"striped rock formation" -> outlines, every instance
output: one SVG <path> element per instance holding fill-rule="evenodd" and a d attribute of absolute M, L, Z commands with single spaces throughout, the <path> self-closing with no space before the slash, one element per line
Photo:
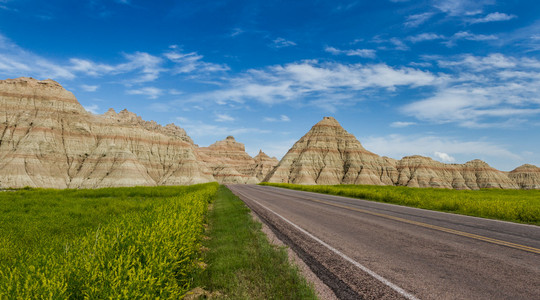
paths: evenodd
<path fill-rule="evenodd" d="M 254 176 L 260 181 L 258 182 L 263 181 L 267 174 L 268 174 L 278 165 L 279 161 L 278 159 L 274 157 L 270 157 L 261 150 L 260 150 L 258 154 L 253 158 L 255 162 L 255 164 L 253 167 L 253 176 Z"/>
<path fill-rule="evenodd" d="M 343 129 L 335 119 L 330 117 L 326 117 L 321 121 L 313 126 L 310 131 L 297 142 L 293 146 L 276 167 L 264 180 L 268 182 L 304 184 L 362 184 L 463 189 L 496 188 L 508 189 L 525 188 L 539 188 L 538 167 L 521 167 L 513 171 L 508 175 L 491 167 L 486 163 L 480 160 L 475 160 L 462 164 L 446 164 L 421 156 L 410 156 L 397 160 L 385 157 L 381 157 L 364 149 L 359 141 L 352 135 Z"/>
<path fill-rule="evenodd" d="M 172 124 L 163 127 L 154 122 L 148 122 L 125 110 L 117 113 L 112 110 L 103 115 L 94 115 L 85 111 L 73 95 L 53 80 L 40 81 L 30 78 L 0 80 L 0 187 L 13 187 L 88 188 L 143 185 L 148 186 L 190 184 L 214 181 L 212 173 L 205 164 L 197 159 L 193 143 L 184 130 Z"/>
<path fill-rule="evenodd" d="M 464 164 L 445 164 L 434 160 L 429 157 L 417 156 L 407 156 L 398 161 L 396 165 L 399 174 L 398 179 L 394 184 L 402 186 L 465 189 L 493 188 L 512 189 L 519 188 L 514 181 L 509 178 L 506 174 L 491 167 L 486 163 L 480 160 L 476 160 L 470 161 Z"/>
<path fill-rule="evenodd" d="M 220 183 L 234 183 L 255 184 L 261 182 L 253 174 L 253 167 L 255 163 L 254 159 L 245 152 L 244 144 L 236 141 L 233 136 L 228 136 L 225 140 L 219 141 L 207 147 L 202 147 L 197 150 L 200 159 L 206 163 L 212 170 L 214 178 Z"/>
<path fill-rule="evenodd" d="M 540 168 L 533 165 L 525 164 L 509 172 L 508 176 L 522 189 L 540 189 Z"/>
<path fill-rule="evenodd" d="M 390 185 L 394 183 L 397 178 L 398 174 L 393 160 L 381 157 L 364 149 L 360 142 L 351 134 L 344 130 L 338 122 L 332 117 L 326 117 L 321 121 L 313 126 L 309 132 L 296 142 L 272 172 L 264 180 L 268 182 L 303 184 L 357 184 Z"/>

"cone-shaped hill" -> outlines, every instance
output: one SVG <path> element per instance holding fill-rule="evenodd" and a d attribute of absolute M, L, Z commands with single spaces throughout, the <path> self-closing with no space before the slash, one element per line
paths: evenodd
<path fill-rule="evenodd" d="M 464 189 L 495 188 L 537 188 L 537 168 L 524 167 L 511 172 L 511 178 L 507 174 L 491 167 L 486 163 L 480 160 L 475 160 L 462 164 L 446 164 L 418 155 L 405 157 L 399 160 L 379 156 L 365 149 L 355 137 L 349 133 L 332 117 L 325 117 L 297 142 L 293 146 L 283 158 L 274 170 L 267 175 L 264 181 L 278 183 L 311 184 L 352 184 L 395 185 L 417 187 L 430 187 Z M 519 179 L 520 183 L 515 182 Z"/>
<path fill-rule="evenodd" d="M 304 184 L 358 184 L 391 185 L 397 178 L 397 171 L 394 165 L 390 161 L 364 149 L 361 144 L 353 135 L 349 133 L 332 117 L 326 117 L 311 128 L 311 130 L 298 141 L 293 146 L 283 158 L 275 169 L 266 177 L 265 181 L 272 182 L 282 182 Z"/>

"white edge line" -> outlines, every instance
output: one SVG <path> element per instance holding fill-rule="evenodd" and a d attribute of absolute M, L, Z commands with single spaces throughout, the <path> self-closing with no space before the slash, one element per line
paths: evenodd
<path fill-rule="evenodd" d="M 408 299 L 413 300 L 419 300 L 418 298 L 411 294 L 374 272 L 341 252 L 318 238 L 287 219 L 269 208 L 263 205 L 257 201 L 250 199 L 265 209 L 271 212 L 280 218 L 300 231 L 321 244 L 344 259 L 351 263 L 363 271 L 367 273 L 389 287 L 401 295 Z"/>

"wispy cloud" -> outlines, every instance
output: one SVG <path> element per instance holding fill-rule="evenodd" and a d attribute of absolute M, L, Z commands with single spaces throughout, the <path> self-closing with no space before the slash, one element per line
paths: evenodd
<path fill-rule="evenodd" d="M 179 47 L 172 46 L 171 50 L 165 53 L 164 56 L 171 61 L 175 63 L 173 70 L 174 74 L 199 73 L 205 73 L 220 72 L 229 70 L 229 66 L 222 64 L 218 64 L 204 61 L 202 56 L 196 52 L 192 52 L 184 53 L 177 48 Z"/>
<path fill-rule="evenodd" d="M 417 27 L 422 24 L 429 20 L 434 14 L 433 12 L 426 12 L 424 13 L 416 14 L 408 16 L 404 24 L 404 26 L 409 27 Z"/>
<path fill-rule="evenodd" d="M 416 122 L 407 122 L 397 121 L 390 124 L 390 127 L 397 128 L 402 128 L 411 126 L 416 124 Z"/>
<path fill-rule="evenodd" d="M 510 15 L 503 13 L 495 12 L 487 15 L 481 18 L 476 18 L 471 20 L 470 22 L 473 23 L 483 23 L 501 21 L 505 21 L 510 20 L 517 17 L 514 15 Z"/>
<path fill-rule="evenodd" d="M 452 69 L 453 75 L 446 75 L 445 84 L 441 84 L 433 95 L 406 105 L 402 108 L 404 113 L 419 119 L 435 123 L 456 123 L 461 126 L 471 128 L 500 128 L 520 126 L 524 124 L 530 124 L 529 119 L 540 117 L 540 61 L 529 58 L 519 58 L 509 57 L 498 53 L 485 56 L 475 56 L 469 55 L 441 58 L 436 59 L 439 67 Z"/>
<path fill-rule="evenodd" d="M 376 51 L 372 49 L 355 49 L 341 50 L 334 47 L 327 46 L 325 49 L 326 52 L 336 55 L 341 55 L 341 54 L 349 56 L 357 56 L 367 58 L 375 58 L 376 54 Z"/>
<path fill-rule="evenodd" d="M 357 64 L 323 63 L 312 60 L 268 67 L 264 69 L 250 70 L 236 77 L 229 79 L 222 89 L 191 96 L 188 100 L 198 102 L 204 99 L 213 99 L 218 103 L 256 101 L 268 104 L 273 104 L 292 101 L 299 103 L 307 98 L 317 104 L 316 99 L 357 99 L 357 93 L 362 90 L 371 89 L 393 90 L 401 86 L 414 87 L 432 85 L 437 78 L 432 73 L 408 67 L 394 68 L 384 64 L 373 64 L 369 65 Z"/>
<path fill-rule="evenodd" d="M 218 122 L 230 122 L 235 121 L 235 118 L 229 115 L 225 114 L 216 114 L 216 118 L 215 121 Z"/>
<path fill-rule="evenodd" d="M 238 135 L 252 133 L 270 133 L 270 130 L 262 130 L 258 128 L 246 127 L 231 127 L 223 126 L 223 124 L 217 125 L 210 124 L 200 121 L 195 121 L 187 118 L 181 117 L 177 117 L 177 119 L 179 126 L 185 129 L 189 136 L 193 137 L 196 140 L 201 137 L 205 137 L 209 136 L 214 137 L 221 137 L 231 135 L 235 136 Z"/>
<path fill-rule="evenodd" d="M 272 41 L 272 42 L 271 46 L 275 48 L 282 48 L 287 47 L 296 46 L 296 43 L 292 41 L 284 39 L 284 38 L 279 37 Z"/>
<path fill-rule="evenodd" d="M 284 115 L 280 115 L 280 117 L 279 118 L 269 117 L 265 117 L 263 120 L 266 122 L 290 122 L 290 118 L 288 116 Z"/>
<path fill-rule="evenodd" d="M 145 88 L 127 90 L 126 93 L 132 95 L 142 95 L 147 97 L 151 99 L 156 99 L 161 96 L 164 92 L 162 89 L 154 87 L 143 87 Z"/>
<path fill-rule="evenodd" d="M 477 15 L 482 13 L 485 6 L 495 4 L 495 0 L 433 0 L 433 5 L 434 7 L 451 16 L 470 16 Z"/>
<path fill-rule="evenodd" d="M 84 84 L 80 86 L 83 90 L 89 92 L 93 92 L 97 91 L 97 90 L 99 87 L 99 85 L 88 85 Z"/>
<path fill-rule="evenodd" d="M 421 155 L 439 159 L 448 155 L 447 159 L 451 159 L 458 160 L 454 157 L 458 156 L 462 159 L 461 163 L 477 158 L 487 160 L 494 158 L 505 160 L 517 161 L 521 159 L 520 155 L 516 154 L 509 150 L 507 146 L 481 140 L 469 141 L 453 137 L 449 137 L 428 135 L 403 135 L 394 134 L 385 136 L 373 136 L 360 138 L 365 148 L 378 154 L 399 159 L 405 156 L 414 155 Z M 439 155 L 434 153 L 440 153 Z"/>
<path fill-rule="evenodd" d="M 417 35 L 408 37 L 407 40 L 411 41 L 412 43 L 416 43 L 418 42 L 435 40 L 446 39 L 446 37 L 445 36 L 433 33 L 422 33 Z"/>
<path fill-rule="evenodd" d="M 460 31 L 451 36 L 447 41 L 443 42 L 443 43 L 449 47 L 452 47 L 456 45 L 457 41 L 461 40 L 476 41 L 485 41 L 494 40 L 498 39 L 498 37 L 494 35 L 487 35 L 470 33 L 469 31 Z"/>

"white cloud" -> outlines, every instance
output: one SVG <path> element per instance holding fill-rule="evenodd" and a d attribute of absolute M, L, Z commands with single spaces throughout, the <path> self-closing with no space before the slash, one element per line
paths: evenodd
<path fill-rule="evenodd" d="M 272 47 L 277 48 L 281 48 L 293 46 L 296 46 L 296 43 L 292 41 L 284 39 L 284 38 L 279 37 L 272 41 Z"/>
<path fill-rule="evenodd" d="M 451 59 L 446 58 L 437 60 L 438 66 L 449 68 L 457 68 L 475 72 L 479 72 L 492 69 L 507 69 L 517 67 L 534 67 L 536 63 L 540 69 L 540 61 L 532 59 L 520 60 L 498 53 L 494 53 L 486 56 L 462 55 L 454 57 Z"/>
<path fill-rule="evenodd" d="M 445 13 L 451 16 L 470 16 L 479 14 L 483 12 L 484 6 L 495 4 L 495 0 L 433 0 L 433 6 Z"/>
<path fill-rule="evenodd" d="M 172 48 L 174 49 L 164 54 L 165 57 L 176 64 L 173 70 L 174 74 L 199 73 L 203 73 L 220 72 L 229 70 L 229 66 L 222 64 L 217 64 L 203 61 L 203 56 L 195 52 L 184 53 L 180 51 L 176 48 Z"/>
<path fill-rule="evenodd" d="M 493 35 L 474 34 L 467 31 L 460 31 L 451 36 L 448 41 L 442 42 L 445 44 L 449 47 L 451 47 L 455 46 L 457 41 L 461 40 L 478 41 L 485 41 L 494 40 L 498 39 L 498 37 L 494 35 Z"/>
<path fill-rule="evenodd" d="M 226 114 L 216 114 L 216 118 L 215 121 L 218 122 L 230 122 L 235 121 L 235 118 L 230 116 Z"/>
<path fill-rule="evenodd" d="M 488 22 L 505 21 L 510 20 L 517 17 L 514 15 L 510 15 L 503 13 L 496 12 L 486 15 L 485 17 L 473 19 L 470 23 L 484 23 Z"/>
<path fill-rule="evenodd" d="M 411 36 L 406 39 L 410 41 L 413 43 L 415 43 L 425 41 L 436 40 L 440 39 L 444 39 L 446 38 L 445 36 L 433 33 L 422 33 L 415 36 Z"/>
<path fill-rule="evenodd" d="M 404 26 L 409 27 L 417 27 L 422 24 L 429 20 L 434 14 L 435 13 L 430 12 L 426 12 L 424 13 L 416 14 L 408 16 L 405 23 L 404 22 Z"/>
<path fill-rule="evenodd" d="M 537 118 L 540 114 L 540 61 L 529 58 L 516 58 L 497 53 L 486 56 L 476 56 L 468 55 L 440 58 L 436 58 L 437 62 L 440 67 L 453 69 L 454 75 L 446 75 L 445 79 L 439 78 L 444 84 L 439 85 L 431 96 L 410 103 L 402 107 L 402 112 L 418 119 L 435 123 L 456 123 L 461 126 L 472 128 L 492 128 L 514 127 L 529 123 L 529 118 Z"/>
<path fill-rule="evenodd" d="M 455 158 L 447 154 L 447 153 L 435 151 L 434 153 L 434 157 L 442 161 L 442 162 L 449 163 L 455 162 Z"/>
<path fill-rule="evenodd" d="M 436 152 L 442 153 L 442 151 L 450 157 L 458 156 L 462 159 L 461 163 L 477 158 L 486 160 L 491 159 L 496 159 L 500 161 L 519 160 L 522 158 L 511 151 L 505 146 L 482 140 L 469 141 L 457 139 L 452 137 L 447 137 L 428 135 L 403 135 L 393 134 L 386 136 L 364 137 L 360 139 L 365 148 L 377 154 L 391 157 L 399 159 L 405 156 L 416 155 L 431 156 Z"/>
<path fill-rule="evenodd" d="M 410 50 L 410 49 L 404 42 L 397 38 L 394 37 L 390 39 L 389 42 L 393 44 L 396 47 L 393 49 L 397 50 L 406 51 Z"/>
<path fill-rule="evenodd" d="M 269 133 L 269 130 L 262 130 L 257 128 L 237 127 L 229 127 L 221 125 L 217 126 L 218 125 L 209 124 L 199 121 L 193 121 L 187 118 L 177 117 L 180 127 L 184 128 L 188 134 L 190 136 L 196 140 L 198 138 L 207 136 L 218 137 L 233 135 L 233 136 L 238 135 L 250 133 Z"/>
<path fill-rule="evenodd" d="M 99 87 L 99 85 L 88 85 L 84 84 L 80 86 L 82 87 L 81 88 L 85 91 L 89 92 L 93 92 L 97 91 L 97 90 Z"/>
<path fill-rule="evenodd" d="M 357 56 L 367 58 L 375 58 L 376 54 L 376 51 L 372 49 L 357 49 L 341 50 L 334 47 L 326 46 L 325 51 L 335 55 L 338 55 L 343 54 L 349 56 Z"/>
<path fill-rule="evenodd" d="M 23 49 L 1 34 L 0 35 L 0 74 L 7 76 L 13 77 L 28 76 L 40 78 L 73 79 L 77 76 L 67 67 Z"/>
<path fill-rule="evenodd" d="M 269 117 L 265 117 L 263 120 L 266 122 L 289 122 L 290 120 L 290 118 L 288 116 L 284 115 L 280 115 L 280 117 L 278 118 Z"/>
<path fill-rule="evenodd" d="M 384 64 L 373 64 L 367 65 L 359 64 L 321 63 L 314 61 L 304 61 L 282 65 L 277 65 L 258 70 L 249 70 L 237 77 L 233 78 L 220 89 L 211 92 L 203 93 L 193 96 L 186 100 L 197 102 L 207 99 L 212 99 L 218 103 L 254 101 L 270 104 L 293 101 L 302 101 L 305 97 L 314 102 L 319 99 L 357 99 L 359 90 L 376 89 L 393 90 L 401 86 L 415 87 L 433 85 L 438 78 L 431 73 L 408 67 L 394 68 Z"/>
<path fill-rule="evenodd" d="M 397 121 L 390 124 L 390 127 L 398 128 L 402 128 L 414 125 L 417 123 L 413 122 L 407 122 Z"/>
<path fill-rule="evenodd" d="M 84 106 L 83 106 L 85 110 L 90 112 L 94 114 L 99 114 L 98 110 L 99 108 L 99 106 L 95 104 L 90 105 Z"/>
<path fill-rule="evenodd" d="M 146 96 L 151 99 L 156 99 L 162 95 L 163 94 L 163 90 L 159 88 L 153 87 L 143 87 L 145 88 L 127 90 L 126 93 L 132 95 L 142 95 Z"/>

